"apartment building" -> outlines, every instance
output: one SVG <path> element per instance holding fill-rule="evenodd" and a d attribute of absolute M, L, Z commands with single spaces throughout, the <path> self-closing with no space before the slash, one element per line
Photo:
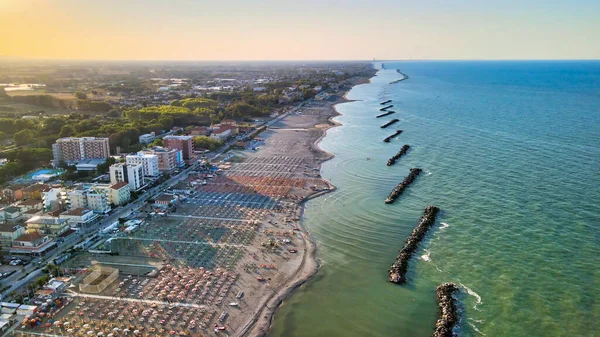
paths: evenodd
<path fill-rule="evenodd" d="M 173 148 L 167 148 L 156 146 L 150 149 L 139 152 L 145 154 L 156 155 L 158 159 L 158 167 L 161 172 L 169 172 L 185 165 L 185 163 L 183 160 L 183 153 L 181 150 Z"/>
<path fill-rule="evenodd" d="M 160 175 L 158 157 L 152 154 L 145 154 L 140 152 L 136 154 L 126 156 L 126 163 L 129 165 L 142 165 L 143 173 L 144 177 L 156 177 Z"/>
<path fill-rule="evenodd" d="M 129 184 L 130 190 L 135 191 L 140 189 L 144 184 L 144 177 L 143 166 L 140 164 L 134 164 L 118 163 L 110 166 L 109 170 L 110 174 L 110 180 L 111 184 L 115 184 L 119 182 L 125 182 Z M 160 159 L 159 161 L 159 168 L 160 166 Z"/>
<path fill-rule="evenodd" d="M 109 139 L 107 138 L 85 137 L 81 138 L 68 137 L 59 139 L 56 142 L 52 147 L 54 160 L 53 162 L 55 166 L 59 165 L 61 162 L 72 163 L 85 159 L 105 159 L 109 157 Z"/>
<path fill-rule="evenodd" d="M 193 144 L 193 136 L 171 136 L 171 135 L 163 138 L 164 147 L 178 149 L 182 151 L 184 160 L 188 160 L 193 158 L 194 145 Z"/>

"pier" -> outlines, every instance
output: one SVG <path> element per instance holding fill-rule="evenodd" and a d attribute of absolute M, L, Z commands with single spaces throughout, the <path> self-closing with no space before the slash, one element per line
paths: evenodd
<path fill-rule="evenodd" d="M 387 112 L 376 116 L 376 118 L 379 118 L 387 116 L 392 114 L 396 112 L 394 111 L 389 111 Z"/>
<path fill-rule="evenodd" d="M 390 108 L 394 106 L 393 105 L 390 105 L 383 107 L 378 110 L 382 111 L 385 111 Z"/>
<path fill-rule="evenodd" d="M 393 140 L 393 138 L 398 136 L 399 135 L 404 131 L 402 130 L 397 130 L 394 134 L 390 136 L 385 138 L 384 141 L 385 142 L 387 143 L 391 141 L 392 138 Z"/>
<path fill-rule="evenodd" d="M 436 293 L 441 312 L 441 316 L 436 323 L 436 329 L 432 336 L 435 337 L 454 337 L 453 330 L 459 320 L 456 301 L 453 297 L 453 295 L 460 290 L 457 285 L 453 283 L 444 283 L 437 287 Z"/>
<path fill-rule="evenodd" d="M 398 119 L 392 119 L 392 120 L 385 124 L 380 127 L 381 128 L 387 128 L 389 126 L 394 124 L 400 120 Z"/>
<path fill-rule="evenodd" d="M 427 206 L 421 219 L 415 229 L 411 233 L 405 242 L 403 247 L 389 271 L 389 281 L 398 284 L 402 284 L 406 283 L 406 275 L 409 262 L 412 256 L 419 247 L 420 242 L 424 239 L 429 229 L 434 225 L 437 213 L 439 212 L 439 208 L 432 206 Z"/>
<path fill-rule="evenodd" d="M 391 100 L 387 100 L 385 101 L 380 103 L 380 105 L 384 105 L 389 103 L 393 101 L 390 99 Z"/>
<path fill-rule="evenodd" d="M 410 146 L 405 144 L 398 153 L 388 160 L 387 165 L 387 166 L 391 166 L 396 163 L 397 160 L 402 156 L 409 150 Z"/>
<path fill-rule="evenodd" d="M 413 183 L 416 178 L 422 171 L 422 169 L 418 168 L 411 168 L 410 171 L 409 175 L 404 179 L 404 181 L 397 185 L 388 196 L 385 200 L 385 203 L 389 204 L 394 202 L 403 192 L 411 183 Z"/>

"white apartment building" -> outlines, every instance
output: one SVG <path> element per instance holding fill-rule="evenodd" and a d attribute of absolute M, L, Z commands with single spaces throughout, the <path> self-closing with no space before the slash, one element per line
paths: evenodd
<path fill-rule="evenodd" d="M 110 174 L 110 180 L 113 185 L 119 182 L 127 182 L 129 185 L 131 191 L 135 191 L 140 189 L 144 184 L 144 177 L 143 166 L 140 164 L 134 164 L 118 163 L 110 166 L 109 170 Z"/>
<path fill-rule="evenodd" d="M 148 144 L 154 141 L 155 139 L 155 134 L 153 131 L 152 133 L 144 134 L 139 136 L 139 143 L 142 144 Z"/>
<path fill-rule="evenodd" d="M 79 208 L 92 210 L 96 213 L 106 213 L 111 210 L 109 192 L 109 185 L 94 184 L 90 186 L 82 186 L 68 193 L 68 197 L 70 204 L 70 209 L 75 209 Z"/>
<path fill-rule="evenodd" d="M 160 175 L 158 157 L 155 155 L 138 153 L 134 155 L 130 155 L 126 156 L 126 162 L 129 166 L 129 164 L 138 164 L 142 165 L 143 171 L 143 175 L 149 177 L 156 177 Z"/>

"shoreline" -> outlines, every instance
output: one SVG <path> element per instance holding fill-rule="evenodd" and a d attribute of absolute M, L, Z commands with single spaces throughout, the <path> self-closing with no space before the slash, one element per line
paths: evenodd
<path fill-rule="evenodd" d="M 312 279 L 318 272 L 321 265 L 319 259 L 316 255 L 317 249 L 316 243 L 312 235 L 300 220 L 297 226 L 302 229 L 301 233 L 303 241 L 304 251 L 301 264 L 297 270 L 282 287 L 275 291 L 262 302 L 253 318 L 234 336 L 243 337 L 247 336 L 256 337 L 263 337 L 267 335 L 271 328 L 275 315 L 285 300 L 291 297 L 294 291 Z M 330 103 L 328 108 L 332 110 L 333 115 L 327 118 L 327 126 L 319 128 L 321 134 L 315 141 L 311 142 L 311 146 L 317 154 L 323 154 L 327 156 L 318 160 L 317 166 L 320 174 L 323 163 L 335 157 L 335 155 L 323 149 L 318 145 L 327 134 L 327 130 L 334 127 L 341 126 L 342 124 L 333 120 L 336 117 L 343 115 L 337 110 L 337 105 L 356 101 L 348 98 L 347 95 L 352 89 L 358 85 L 371 83 L 371 79 L 376 75 L 378 69 L 373 67 L 373 73 L 368 77 L 359 77 L 354 80 L 351 87 L 339 98 L 335 101 Z M 327 183 L 329 189 L 311 194 L 300 201 L 300 219 L 304 215 L 305 205 L 308 201 L 320 197 L 336 190 L 336 186 L 327 180 L 321 177 L 321 179 Z M 317 124 L 312 127 L 317 127 Z"/>

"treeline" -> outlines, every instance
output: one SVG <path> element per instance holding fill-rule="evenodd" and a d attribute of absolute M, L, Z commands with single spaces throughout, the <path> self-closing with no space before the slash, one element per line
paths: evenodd
<path fill-rule="evenodd" d="M 17 176 L 21 175 L 39 166 L 48 165 L 52 158 L 52 150 L 45 148 L 23 148 L 6 152 L 2 154 L 9 162 L 0 167 L 0 184 L 2 184 Z"/>

